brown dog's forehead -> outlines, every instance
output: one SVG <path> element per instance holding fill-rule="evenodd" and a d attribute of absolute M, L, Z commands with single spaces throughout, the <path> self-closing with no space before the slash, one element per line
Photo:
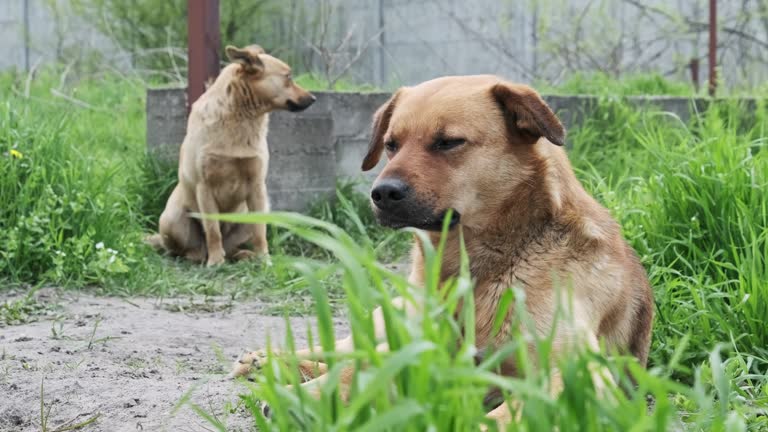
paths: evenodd
<path fill-rule="evenodd" d="M 421 138 L 427 138 L 438 131 L 447 135 L 471 139 L 476 138 L 468 135 L 483 133 L 483 129 L 500 124 L 502 114 L 490 94 L 490 88 L 501 80 L 493 76 L 483 75 L 479 76 L 446 77 L 428 81 L 417 86 L 403 89 L 399 95 L 390 122 L 390 127 L 384 139 L 392 139 L 419 138 L 413 135 L 428 135 Z"/>

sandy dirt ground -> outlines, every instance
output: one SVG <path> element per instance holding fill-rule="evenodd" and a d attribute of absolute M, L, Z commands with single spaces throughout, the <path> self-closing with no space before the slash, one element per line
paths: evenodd
<path fill-rule="evenodd" d="M 0 328 L 0 431 L 40 431 L 44 420 L 49 431 L 83 422 L 97 415 L 96 421 L 79 430 L 88 431 L 202 431 L 214 430 L 187 405 L 175 409 L 184 394 L 193 388 L 191 400 L 199 406 L 223 419 L 230 430 L 253 430 L 253 420 L 243 409 L 234 409 L 239 395 L 247 390 L 244 385 L 224 379 L 232 362 L 243 350 L 265 347 L 268 334 L 278 345 L 282 343 L 285 327 L 284 318 L 262 315 L 262 305 L 251 300 L 233 304 L 224 299 L 209 301 L 190 299 L 125 299 L 40 292 L 40 299 L 58 305 L 54 312 L 36 322 Z M 294 318 L 291 323 L 299 347 L 305 345 L 307 325 L 314 325 L 303 318 Z M 347 335 L 343 319 L 336 319 L 337 337 Z M 41 383 L 43 412 L 41 416 Z"/>

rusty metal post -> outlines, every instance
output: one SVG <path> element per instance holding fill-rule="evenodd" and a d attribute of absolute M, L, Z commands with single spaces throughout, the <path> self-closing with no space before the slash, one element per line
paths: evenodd
<path fill-rule="evenodd" d="M 709 50 L 708 54 L 709 70 L 709 86 L 708 90 L 711 97 L 715 96 L 717 84 L 716 68 L 717 54 L 717 0 L 710 0 L 709 5 Z"/>
<path fill-rule="evenodd" d="M 698 58 L 691 58 L 689 65 L 691 76 L 692 81 L 694 85 L 694 87 L 697 92 L 700 88 L 699 69 L 700 63 Z"/>
<path fill-rule="evenodd" d="M 24 0 L 23 5 L 24 43 L 24 58 L 25 72 L 29 72 L 31 67 L 30 58 L 30 19 L 29 0 Z"/>
<path fill-rule="evenodd" d="M 219 72 L 220 27 L 219 18 L 219 0 L 188 0 L 188 72 L 187 105 L 189 110 L 193 103 L 204 93 L 206 81 L 216 77 Z"/>

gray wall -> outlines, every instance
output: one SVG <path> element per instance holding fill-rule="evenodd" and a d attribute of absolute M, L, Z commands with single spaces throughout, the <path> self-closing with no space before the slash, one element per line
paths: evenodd
<path fill-rule="evenodd" d="M 384 164 L 383 159 L 372 172 L 363 174 L 360 167 L 369 143 L 372 117 L 375 110 L 389 98 L 389 93 L 328 93 L 318 92 L 316 103 L 304 112 L 298 113 L 277 112 L 272 114 L 268 138 L 271 157 L 268 179 L 268 188 L 273 210 L 302 210 L 314 199 L 333 196 L 337 179 L 355 178 L 362 179 L 361 187 L 366 188 Z M 186 122 L 185 93 L 182 88 L 150 89 L 147 94 L 147 145 L 150 152 L 169 161 L 177 161 L 179 147 L 184 137 Z M 559 116 L 567 128 L 577 124 L 597 107 L 598 99 L 590 96 L 544 96 L 545 100 Z M 640 108 L 654 107 L 674 114 L 684 122 L 689 120 L 693 112 L 705 110 L 709 100 L 666 97 L 629 97 L 628 102 Z"/>

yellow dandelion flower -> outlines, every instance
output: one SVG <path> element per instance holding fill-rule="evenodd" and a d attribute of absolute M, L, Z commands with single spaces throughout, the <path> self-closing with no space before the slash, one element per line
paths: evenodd
<path fill-rule="evenodd" d="M 23 158 L 23 154 L 17 150 L 15 149 L 11 149 L 10 151 L 10 155 L 15 158 L 19 159 Z"/>

